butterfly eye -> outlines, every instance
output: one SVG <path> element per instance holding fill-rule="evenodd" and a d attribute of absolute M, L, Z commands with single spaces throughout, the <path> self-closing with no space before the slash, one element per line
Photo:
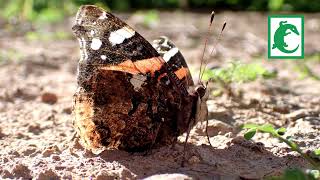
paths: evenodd
<path fill-rule="evenodd" d="M 205 94 L 206 92 L 206 88 L 202 85 L 200 85 L 196 87 L 195 89 L 196 93 L 200 96 L 201 99 Z"/>

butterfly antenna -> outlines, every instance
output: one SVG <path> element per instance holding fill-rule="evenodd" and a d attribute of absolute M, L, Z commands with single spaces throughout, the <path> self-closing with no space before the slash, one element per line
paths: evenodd
<path fill-rule="evenodd" d="M 211 15 L 210 21 L 209 25 L 205 39 L 204 47 L 203 50 L 201 60 L 200 68 L 199 73 L 199 77 L 198 81 L 200 84 L 202 73 L 202 69 L 204 58 L 205 51 L 207 47 L 209 37 L 213 22 L 215 14 L 214 10 L 213 12 L 212 10 Z"/>
<path fill-rule="evenodd" d="M 222 35 L 223 32 L 226 26 L 226 21 L 225 21 L 222 28 L 220 32 L 217 40 L 215 44 L 214 44 L 210 53 L 210 57 L 216 49 L 217 44 L 220 42 Z M 204 67 L 200 77 L 201 80 L 203 76 L 203 75 L 207 65 L 207 64 L 206 60 L 204 63 Z"/>

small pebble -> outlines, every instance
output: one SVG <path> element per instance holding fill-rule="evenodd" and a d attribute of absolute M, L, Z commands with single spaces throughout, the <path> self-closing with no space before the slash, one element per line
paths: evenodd
<path fill-rule="evenodd" d="M 110 172 L 103 170 L 101 171 L 100 171 L 96 177 L 96 180 L 108 180 L 119 179 L 119 175 L 118 175 L 114 172 L 110 171 L 112 172 Z"/>
<path fill-rule="evenodd" d="M 297 120 L 301 118 L 303 118 L 307 116 L 308 116 L 309 112 L 305 109 L 301 109 L 290 113 L 285 116 L 286 118 L 291 120 L 293 121 Z"/>
<path fill-rule="evenodd" d="M 196 164 L 200 163 L 200 161 L 199 157 L 196 156 L 192 156 L 188 161 L 189 164 Z"/>
<path fill-rule="evenodd" d="M 44 150 L 42 154 L 44 157 L 48 157 L 53 154 L 58 153 L 60 153 L 60 151 L 58 147 L 59 146 L 54 145 L 54 146 L 49 147 Z"/>
<path fill-rule="evenodd" d="M 55 104 L 58 100 L 58 99 L 57 95 L 53 93 L 52 93 L 47 92 L 43 93 L 41 97 L 41 101 L 48 104 Z"/>
<path fill-rule="evenodd" d="M 61 160 L 60 156 L 56 155 L 52 155 L 51 158 L 52 160 L 56 161 L 60 161 Z"/>
<path fill-rule="evenodd" d="M 64 108 L 63 108 L 62 112 L 67 114 L 71 114 L 72 112 L 72 107 L 66 107 Z"/>
<path fill-rule="evenodd" d="M 23 148 L 21 152 L 24 156 L 28 156 L 34 153 L 34 151 L 35 153 L 37 149 L 33 147 L 28 147 L 24 149 Z"/>
<path fill-rule="evenodd" d="M 24 179 L 30 179 L 32 178 L 30 169 L 26 166 L 22 164 L 18 164 L 16 165 L 15 165 L 12 171 L 12 173 L 13 177 L 20 178 L 22 177 Z"/>
<path fill-rule="evenodd" d="M 40 173 L 36 179 L 40 179 L 38 180 L 44 179 L 57 180 L 61 178 L 55 173 L 57 172 L 55 172 L 51 169 L 47 170 L 46 170 Z"/>

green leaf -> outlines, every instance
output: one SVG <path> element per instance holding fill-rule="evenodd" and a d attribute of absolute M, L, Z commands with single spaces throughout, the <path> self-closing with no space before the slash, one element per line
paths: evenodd
<path fill-rule="evenodd" d="M 318 170 L 307 170 L 307 173 L 310 177 L 310 179 L 314 179 L 315 180 L 320 178 L 320 171 Z"/>
<path fill-rule="evenodd" d="M 159 16 L 158 12 L 154 10 L 151 10 L 147 12 L 144 16 L 144 23 L 147 27 L 151 28 L 155 26 L 159 21 Z"/>
<path fill-rule="evenodd" d="M 314 150 L 314 153 L 316 156 L 320 156 L 320 149 L 316 149 L 318 150 Z"/>
<path fill-rule="evenodd" d="M 288 169 L 285 171 L 284 178 L 286 180 L 307 180 L 307 178 L 302 170 L 298 169 Z"/>
<path fill-rule="evenodd" d="M 278 129 L 277 130 L 277 134 L 281 135 L 281 136 L 285 134 L 286 130 L 287 129 L 282 127 Z"/>
<path fill-rule="evenodd" d="M 63 20 L 64 16 L 64 14 L 62 10 L 55 8 L 46 8 L 48 9 L 43 9 L 38 15 L 37 19 L 39 22 L 50 23 L 57 22 Z"/>
<path fill-rule="evenodd" d="M 263 125 L 258 127 L 258 131 L 259 130 L 263 132 L 267 132 L 272 134 L 276 134 L 276 130 L 274 129 L 273 125 L 269 124 L 265 124 Z"/>
<path fill-rule="evenodd" d="M 268 6 L 270 10 L 277 11 L 275 10 L 280 10 L 282 7 L 284 3 L 284 0 L 269 0 Z"/>
<path fill-rule="evenodd" d="M 256 133 L 256 129 L 254 128 L 252 129 L 251 129 L 247 132 L 244 134 L 244 138 L 247 140 L 250 140 Z"/>
<path fill-rule="evenodd" d="M 266 79 L 273 78 L 277 76 L 277 73 L 269 70 L 260 64 L 253 63 L 249 64 L 243 64 L 239 62 L 235 61 L 230 63 L 227 67 L 212 69 L 205 69 L 203 79 L 206 80 L 210 79 L 223 81 L 224 83 L 228 84 L 234 82 L 239 82 L 241 83 L 253 81 L 260 77 Z"/>

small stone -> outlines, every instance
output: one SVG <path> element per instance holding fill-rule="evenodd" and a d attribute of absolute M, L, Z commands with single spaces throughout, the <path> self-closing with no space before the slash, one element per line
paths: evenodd
<path fill-rule="evenodd" d="M 112 172 L 110 172 L 103 170 L 101 171 L 100 171 L 96 177 L 96 180 L 109 180 L 118 179 L 120 178 L 118 173 L 117 175 L 116 173 L 111 171 Z"/>
<path fill-rule="evenodd" d="M 52 160 L 56 161 L 60 161 L 61 160 L 60 156 L 56 155 L 52 155 L 51 158 Z"/>
<path fill-rule="evenodd" d="M 309 112 L 305 109 L 302 109 L 295 111 L 286 115 L 285 117 L 288 119 L 292 120 L 293 121 L 297 120 L 301 118 L 303 118 L 307 116 L 308 116 Z"/>
<path fill-rule="evenodd" d="M 48 170 L 46 170 L 40 173 L 36 179 L 42 180 L 43 179 L 57 180 L 61 178 L 55 173 L 57 172 L 55 172 L 51 169 Z"/>
<path fill-rule="evenodd" d="M 55 166 L 55 170 L 61 171 L 62 170 L 66 169 L 66 166 Z"/>
<path fill-rule="evenodd" d="M 247 141 L 248 140 L 244 140 L 246 139 L 242 136 L 236 136 L 238 137 L 233 137 L 235 138 L 231 139 L 231 141 L 227 142 L 227 145 L 230 146 L 232 144 L 241 144 Z"/>
<path fill-rule="evenodd" d="M 14 150 L 10 150 L 9 154 L 15 157 L 20 157 L 20 155 L 18 151 Z"/>
<path fill-rule="evenodd" d="M 47 92 L 43 93 L 41 97 L 41 101 L 48 104 L 55 104 L 58 100 L 58 99 L 57 95 L 53 93 L 52 93 Z"/>
<path fill-rule="evenodd" d="M 34 134 L 39 134 L 41 132 L 41 128 L 39 124 L 35 123 L 36 124 L 32 124 L 28 126 L 28 131 Z"/>
<path fill-rule="evenodd" d="M 66 107 L 64 108 L 63 108 L 62 112 L 67 114 L 71 114 L 72 112 L 72 107 Z"/>
<path fill-rule="evenodd" d="M 174 174 L 158 174 L 150 176 L 144 179 L 147 180 L 157 180 L 161 179 L 172 180 L 179 180 L 181 179 L 186 180 L 190 180 L 194 178 L 188 176 L 184 174 L 172 173 Z M 214 177 L 213 179 L 215 179 Z"/>
<path fill-rule="evenodd" d="M 207 127 L 209 137 L 212 137 L 218 135 L 223 135 L 230 132 L 233 132 L 233 127 L 221 121 L 212 119 L 213 120 L 208 120 L 208 129 Z M 200 135 L 205 136 L 206 136 L 206 126 L 204 125 L 200 126 L 198 126 L 202 128 L 198 128 L 196 132 Z"/>
<path fill-rule="evenodd" d="M 272 107 L 272 110 L 276 112 L 278 112 L 282 114 L 286 114 L 290 112 L 290 109 L 288 105 L 280 104 L 281 105 L 276 105 Z"/>
<path fill-rule="evenodd" d="M 7 135 L 2 132 L 2 128 L 0 126 L 0 139 L 1 139 Z"/>
<path fill-rule="evenodd" d="M 96 180 L 105 180 L 122 179 L 136 179 L 136 175 L 135 175 L 128 169 L 124 167 L 121 167 L 121 171 L 120 169 L 116 170 L 110 170 L 108 171 L 104 170 L 100 171 L 96 177 Z"/>
<path fill-rule="evenodd" d="M 3 163 L 5 163 L 9 162 L 9 159 L 5 157 L 2 159 Z"/>
<path fill-rule="evenodd" d="M 3 170 L 2 174 L 1 172 L 1 177 L 4 178 L 13 179 L 13 175 L 7 170 Z"/>
<path fill-rule="evenodd" d="M 20 178 L 22 177 L 24 179 L 30 179 L 32 178 L 30 169 L 26 166 L 22 164 L 18 164 L 16 165 L 15 165 L 12 171 L 12 173 L 13 177 Z"/>
<path fill-rule="evenodd" d="M 198 158 L 200 157 L 198 157 L 194 155 L 194 156 L 191 157 L 188 161 L 189 164 L 197 164 L 201 162 L 202 161 Z"/>
<path fill-rule="evenodd" d="M 58 147 L 59 146 L 54 145 L 54 146 L 49 147 L 44 150 L 42 154 L 44 157 L 48 157 L 53 154 L 58 153 L 60 153 L 60 151 Z"/>
<path fill-rule="evenodd" d="M 28 136 L 20 132 L 18 132 L 15 134 L 15 138 L 20 139 L 25 138 L 29 137 Z"/>
<path fill-rule="evenodd" d="M 229 138 L 233 137 L 233 133 L 231 132 L 229 132 L 223 135 L 228 138 Z"/>
<path fill-rule="evenodd" d="M 28 87 L 20 87 L 14 90 L 12 95 L 11 96 L 16 98 L 20 98 L 24 100 L 28 100 L 28 101 L 36 99 L 38 91 L 38 89 L 36 88 L 32 88 L 32 86 Z"/>
<path fill-rule="evenodd" d="M 23 149 L 22 148 L 21 154 L 25 155 L 23 156 L 28 156 L 34 153 L 34 151 L 35 153 L 37 149 L 34 147 L 28 147 Z"/>
<path fill-rule="evenodd" d="M 80 143 L 79 140 L 79 138 L 75 138 L 72 144 L 72 147 L 75 149 L 84 149 Z"/>

